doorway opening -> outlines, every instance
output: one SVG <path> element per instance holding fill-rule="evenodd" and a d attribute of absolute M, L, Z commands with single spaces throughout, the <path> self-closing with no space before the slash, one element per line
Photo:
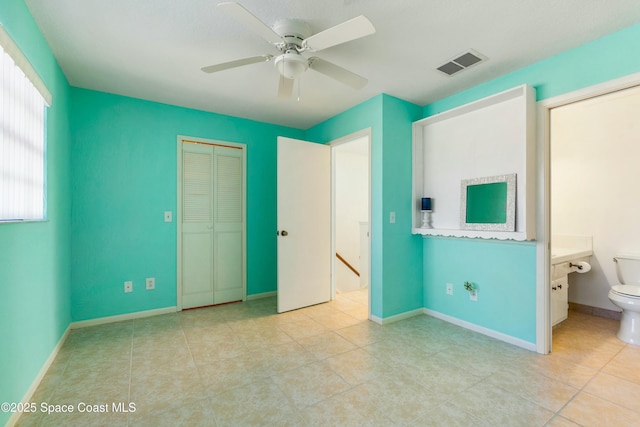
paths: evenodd
<path fill-rule="evenodd" d="M 365 130 L 331 142 L 332 164 L 332 299 L 357 313 L 362 317 L 370 318 L 370 211 L 371 187 L 370 183 L 371 147 L 371 139 L 370 130 Z"/>
<path fill-rule="evenodd" d="M 613 257 L 619 253 L 631 251 L 640 233 L 631 217 L 637 208 L 635 199 L 628 196 L 633 189 L 637 169 L 633 163 L 637 155 L 632 115 L 640 103 L 640 75 L 636 74 L 541 102 L 540 116 L 543 121 L 544 151 L 544 249 L 544 266 L 538 265 L 539 277 L 544 277 L 544 292 L 539 288 L 539 295 L 545 293 L 545 315 L 541 317 L 541 305 L 538 310 L 538 327 L 546 336 L 539 341 L 538 352 L 550 352 L 560 326 L 575 323 L 578 318 L 586 314 L 598 318 L 616 319 L 620 312 L 608 299 L 609 288 L 618 282 Z M 564 264 L 588 262 L 588 269 L 563 271 Z M 589 252 L 587 258 L 564 261 L 563 253 L 572 250 L 579 255 Z M 576 319 L 570 323 L 573 313 Z"/>

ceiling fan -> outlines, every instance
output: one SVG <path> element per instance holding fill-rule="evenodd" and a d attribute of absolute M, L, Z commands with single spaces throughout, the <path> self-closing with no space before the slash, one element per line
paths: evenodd
<path fill-rule="evenodd" d="M 225 2 L 218 5 L 223 11 L 240 23 L 276 47 L 280 53 L 276 56 L 268 54 L 246 58 L 204 67 L 202 71 L 212 73 L 256 63 L 273 61 L 280 74 L 280 81 L 278 91 L 278 98 L 291 98 L 294 80 L 298 78 L 308 69 L 314 70 L 358 90 L 367 84 L 367 79 L 330 62 L 314 56 L 308 58 L 302 55 L 303 52 L 315 52 L 375 33 L 375 29 L 373 25 L 366 17 L 362 15 L 312 35 L 310 26 L 304 21 L 292 19 L 287 19 L 277 22 L 272 29 L 237 2 Z"/>

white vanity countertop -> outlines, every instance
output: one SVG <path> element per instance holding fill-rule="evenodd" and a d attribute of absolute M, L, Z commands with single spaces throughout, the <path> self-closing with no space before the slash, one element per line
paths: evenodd
<path fill-rule="evenodd" d="M 552 264 L 557 264 L 568 261 L 573 260 L 584 257 L 593 256 L 593 251 L 589 248 L 552 248 L 552 253 L 551 258 Z"/>

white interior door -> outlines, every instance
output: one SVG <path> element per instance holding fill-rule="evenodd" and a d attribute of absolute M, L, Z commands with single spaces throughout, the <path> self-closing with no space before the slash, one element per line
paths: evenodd
<path fill-rule="evenodd" d="M 184 143 L 182 155 L 182 191 L 181 258 L 182 308 L 191 308 L 242 300 L 245 292 L 244 232 L 244 153 L 242 149 L 212 145 Z"/>
<path fill-rule="evenodd" d="M 278 140 L 277 204 L 278 238 L 278 312 L 283 312 L 329 301 L 331 289 L 331 177 L 330 173 L 331 161 L 329 146 L 281 137 Z"/>

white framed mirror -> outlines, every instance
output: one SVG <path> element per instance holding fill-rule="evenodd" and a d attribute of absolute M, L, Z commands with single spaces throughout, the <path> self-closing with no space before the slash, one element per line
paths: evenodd
<path fill-rule="evenodd" d="M 460 217 L 460 228 L 466 230 L 499 231 L 515 231 L 516 197 L 516 173 L 510 174 L 468 179 L 462 179 L 461 184 Z"/>

